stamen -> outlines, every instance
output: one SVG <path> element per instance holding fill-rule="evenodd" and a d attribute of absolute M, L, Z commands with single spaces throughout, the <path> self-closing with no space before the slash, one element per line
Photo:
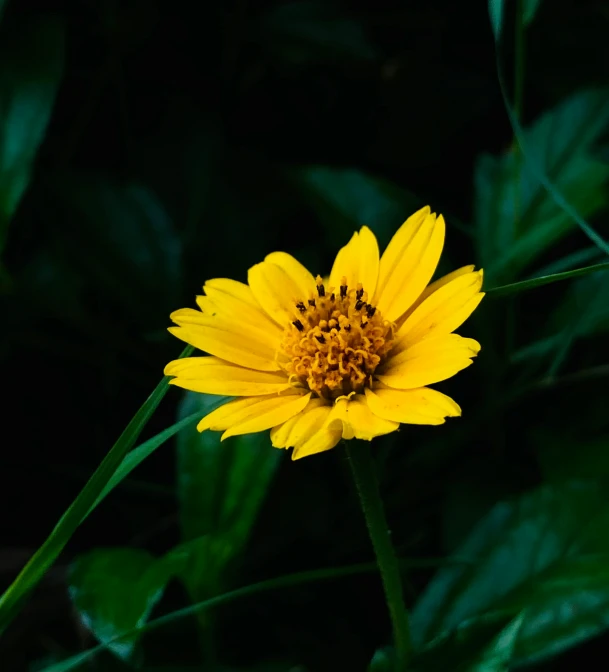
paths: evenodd
<path fill-rule="evenodd" d="M 340 397 L 363 393 L 364 388 L 373 386 L 374 373 L 392 347 L 395 325 L 384 319 L 377 308 L 368 303 L 368 296 L 362 284 L 358 283 L 354 290 L 349 291 L 346 277 L 341 278 L 340 294 L 331 293 L 327 296 L 321 276 L 317 276 L 316 281 L 318 297 L 297 300 L 295 304 L 302 317 L 293 321 L 285 331 L 282 346 L 283 354 L 288 357 L 282 365 L 293 385 L 306 387 L 317 397 L 332 401 Z"/>

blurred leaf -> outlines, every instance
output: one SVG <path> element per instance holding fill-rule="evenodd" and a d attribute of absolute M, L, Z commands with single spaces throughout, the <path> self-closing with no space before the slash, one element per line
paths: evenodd
<path fill-rule="evenodd" d="M 535 358 L 542 359 L 554 354 L 547 376 L 553 377 L 564 361 L 573 343 L 580 339 L 609 331 L 609 272 L 591 274 L 587 277 L 573 283 L 566 293 L 564 299 L 547 320 L 547 330 L 550 334 L 518 350 L 513 357 L 512 362 L 521 362 Z"/>
<path fill-rule="evenodd" d="M 494 297 L 502 296 L 507 294 L 516 293 L 567 279 L 584 275 L 588 275 L 602 271 L 609 271 L 609 262 L 605 262 L 597 265 L 591 266 L 534 278 L 484 290 L 490 295 Z"/>
<path fill-rule="evenodd" d="M 169 613 L 149 621 L 138 628 L 138 635 L 197 614 L 203 613 L 216 607 L 243 597 L 249 596 L 269 590 L 273 590 L 306 583 L 373 572 L 378 572 L 378 567 L 376 563 L 366 563 L 364 564 L 301 572 L 291 574 L 245 586 Z M 94 657 L 106 648 L 109 644 L 101 644 L 46 668 L 42 672 L 67 672 L 76 668 L 86 661 Z M 187 550 L 187 545 L 182 545 L 176 552 L 170 564 L 179 567 L 184 554 Z M 131 632 L 117 637 L 116 641 L 127 638 L 136 633 Z"/>
<path fill-rule="evenodd" d="M 544 487 L 512 501 L 499 504 L 477 525 L 457 553 L 458 557 L 469 559 L 473 565 L 441 569 L 420 598 L 412 613 L 412 631 L 415 645 L 419 647 L 433 639 L 455 630 L 465 621 L 490 613 L 510 614 L 514 616 L 527 609 L 516 644 L 516 656 L 521 661 L 543 658 L 602 632 L 609 623 L 609 539 L 603 530 L 609 523 L 609 503 L 602 489 L 592 484 L 578 483 Z"/>
<path fill-rule="evenodd" d="M 334 7 L 331 3 L 312 0 L 304 0 L 295 2 L 282 3 L 275 6 L 261 19 L 256 40 L 283 62 L 294 64 L 301 64 L 321 62 L 370 60 L 375 57 L 375 51 L 369 42 L 360 24 L 342 13 L 339 7 Z"/>
<path fill-rule="evenodd" d="M 607 205 L 606 183 L 609 176 L 609 167 L 591 157 L 591 151 L 609 124 L 609 96 L 606 90 L 588 90 L 574 95 L 541 117 L 525 133 L 527 162 L 523 162 L 512 150 L 498 157 L 481 156 L 475 171 L 476 211 L 480 260 L 491 284 L 508 281 L 516 277 L 541 254 L 573 228 L 575 223 L 569 213 L 546 189 L 537 170 L 531 167 L 529 160 L 534 160 L 559 193 L 582 218 L 596 214 Z"/>
<path fill-rule="evenodd" d="M 87 515 L 118 485 L 142 462 L 170 438 L 186 427 L 192 425 L 203 416 L 204 412 L 201 410 L 185 417 L 134 449 L 127 454 L 89 511 Z M 206 402 L 205 413 L 210 412 L 229 398 L 206 395 Z"/>
<path fill-rule="evenodd" d="M 424 205 L 418 197 L 390 182 L 354 169 L 344 168 L 332 168 L 324 166 L 308 166 L 294 172 L 293 177 L 326 227 L 329 243 L 337 247 L 347 243 L 354 231 L 365 225 L 370 227 L 378 237 L 381 245 L 386 244 L 397 228 L 411 214 Z"/>
<path fill-rule="evenodd" d="M 511 619 L 505 615 L 496 615 L 468 620 L 461 623 L 458 627 L 435 638 L 422 649 L 416 653 L 411 665 L 413 672 L 433 672 L 437 670 L 451 670 L 451 672 L 466 672 L 484 653 L 486 648 L 509 626 Z"/>
<path fill-rule="evenodd" d="M 563 483 L 573 479 L 584 479 L 609 480 L 609 434 L 591 437 L 587 436 L 576 426 L 569 432 L 542 427 L 531 432 L 534 439 L 534 444 L 538 446 L 537 455 L 545 481 Z"/>
<path fill-rule="evenodd" d="M 56 226 L 62 252 L 69 257 L 74 268 L 97 289 L 123 305 L 125 310 L 146 324 L 150 314 L 168 311 L 175 305 L 180 285 L 181 244 L 169 218 L 153 193 L 141 184 L 121 184 L 90 176 L 65 175 L 52 182 Z"/>
<path fill-rule="evenodd" d="M 394 647 L 385 647 L 376 651 L 375 652 L 372 659 L 367 669 L 367 672 L 393 672 L 396 668 L 397 661 L 396 660 Z"/>
<path fill-rule="evenodd" d="M 475 662 L 467 668 L 468 672 L 508 672 L 515 648 L 518 637 L 524 618 L 524 612 L 521 612 L 510 624 L 505 627 L 483 651 L 477 658 Z"/>
<path fill-rule="evenodd" d="M 602 256 L 602 251 L 594 246 L 581 249 L 566 255 L 548 264 L 537 271 L 536 276 L 540 276 L 551 275 L 582 266 Z"/>
<path fill-rule="evenodd" d="M 178 489 L 183 540 L 193 543 L 191 561 L 185 571 L 185 580 L 194 599 L 199 600 L 214 594 L 220 590 L 228 564 L 240 554 L 248 538 L 282 453 L 271 446 L 268 432 L 232 437 L 221 443 L 221 433 L 210 431 L 200 433 L 193 428 L 182 430 L 178 437 Z M 209 396 L 188 392 L 180 406 L 179 417 L 186 417 L 198 411 L 201 417 L 211 409 Z"/>
<path fill-rule="evenodd" d="M 494 35 L 496 41 L 500 41 L 503 24 L 504 14 L 504 0 L 488 0 L 489 14 Z"/>
<path fill-rule="evenodd" d="M 0 253 L 2 253 L 6 240 L 8 225 L 28 185 L 37 151 L 44 137 L 52 111 L 63 70 L 64 51 L 64 35 L 63 24 L 53 19 L 30 18 L 26 23 L 12 27 L 10 31 L 3 27 L 0 51 Z M 0 16 L 4 7 L 3 1 L 0 5 Z"/>
<path fill-rule="evenodd" d="M 0 20 L 2 19 L 3 13 L 8 0 L 0 0 Z"/>
<path fill-rule="evenodd" d="M 523 5 L 523 19 L 525 26 L 529 25 L 533 20 L 541 4 L 541 0 L 524 0 Z"/>
<path fill-rule="evenodd" d="M 69 578 L 70 595 L 85 626 L 113 653 L 124 660 L 129 659 L 137 643 L 138 633 L 134 633 L 117 642 L 111 640 L 145 624 L 152 610 L 161 598 L 166 584 L 175 570 L 168 558 L 156 559 L 144 550 L 125 548 L 110 549 L 99 549 L 80 557 L 72 566 Z"/>
<path fill-rule="evenodd" d="M 36 586 L 64 548 L 82 521 L 87 516 L 98 497 L 137 439 L 168 390 L 168 377 L 163 377 L 152 393 L 141 406 L 97 469 L 58 522 L 50 534 L 0 598 L 0 633 L 4 630 L 14 617 L 22 601 Z M 192 346 L 187 346 L 179 357 L 186 357 L 193 353 Z"/>

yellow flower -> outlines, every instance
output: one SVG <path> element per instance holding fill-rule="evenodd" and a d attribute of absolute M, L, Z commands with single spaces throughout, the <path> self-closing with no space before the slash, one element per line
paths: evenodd
<path fill-rule="evenodd" d="M 465 266 L 428 285 L 440 258 L 445 236 L 445 220 L 425 207 L 411 216 L 395 234 L 381 258 L 375 235 L 364 225 L 338 253 L 328 280 L 314 276 L 290 254 L 275 251 L 248 271 L 248 285 L 224 278 L 209 280 L 204 287 L 205 295 L 197 297 L 198 310 L 184 308 L 170 315 L 177 326 L 169 329 L 175 336 L 212 356 L 185 358 L 168 363 L 164 371 L 174 385 L 197 392 L 238 397 L 202 418 L 197 430 L 225 431 L 221 438 L 271 429 L 272 445 L 278 448 L 294 447 L 293 460 L 333 448 L 341 438 L 371 439 L 398 429 L 400 423 L 436 425 L 444 423 L 446 417 L 461 415 L 461 409 L 451 398 L 426 386 L 447 379 L 471 364 L 481 347 L 476 341 L 452 333 L 470 316 L 481 300 L 482 271 L 474 271 L 474 266 Z"/>

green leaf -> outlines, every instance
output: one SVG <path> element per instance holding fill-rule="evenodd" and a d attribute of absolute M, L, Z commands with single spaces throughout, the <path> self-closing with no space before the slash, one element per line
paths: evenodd
<path fill-rule="evenodd" d="M 95 472 L 59 521 L 51 533 L 0 598 L 0 633 L 4 630 L 15 616 L 23 600 L 32 591 L 61 552 L 91 508 L 137 439 L 168 390 L 168 377 L 163 377 L 152 393 L 140 408 Z M 181 357 L 186 357 L 193 353 L 193 348 L 189 346 L 182 352 Z"/>
<path fill-rule="evenodd" d="M 29 183 L 37 151 L 43 140 L 51 115 L 63 69 L 64 57 L 64 33 L 63 24 L 54 19 L 28 17 L 27 21 L 12 27 L 9 32 L 4 25 L 0 46 L 0 254 L 6 242 L 8 225 Z M 0 6 L 0 16 L 4 7 L 3 2 Z"/>
<path fill-rule="evenodd" d="M 490 284 L 512 280 L 579 223 L 589 227 L 581 218 L 593 216 L 607 205 L 606 183 L 609 178 L 609 167 L 592 157 L 592 150 L 609 125 L 609 96 L 607 90 L 587 90 L 574 95 L 538 119 L 522 136 L 525 161 L 512 150 L 498 157 L 482 156 L 478 162 L 475 173 L 476 210 L 475 214 L 480 258 Z"/>
<path fill-rule="evenodd" d="M 526 27 L 533 21 L 538 10 L 541 4 L 541 0 L 524 0 L 523 5 L 523 21 Z"/>
<path fill-rule="evenodd" d="M 274 590 L 307 583 L 379 571 L 375 562 L 362 564 L 307 571 L 283 576 L 242 587 L 197 603 L 157 618 L 131 631 L 118 636 L 111 643 L 119 642 L 136 634 L 141 634 L 198 614 L 203 613 L 216 607 L 246 597 L 270 590 Z M 69 672 L 109 647 L 110 642 L 99 645 L 46 668 L 39 672 Z"/>
<path fill-rule="evenodd" d="M 502 31 L 504 15 L 504 0 L 489 0 L 488 3 L 491 25 L 496 41 L 500 41 Z"/>
<path fill-rule="evenodd" d="M 178 490 L 182 535 L 184 542 L 192 542 L 192 558 L 184 573 L 184 579 L 194 599 L 199 600 L 214 594 L 220 589 L 227 567 L 241 552 L 246 542 L 279 461 L 284 454 L 271 446 L 268 432 L 232 437 L 221 443 L 221 433 L 210 431 L 199 433 L 193 428 L 186 428 L 178 435 Z M 210 396 L 190 392 L 185 395 L 179 411 L 180 417 L 187 417 L 197 411 L 201 417 L 211 410 Z"/>
<path fill-rule="evenodd" d="M 84 625 L 114 654 L 124 660 L 128 660 L 132 655 L 138 639 L 138 633 L 133 631 L 145 624 L 154 607 L 161 598 L 166 584 L 175 570 L 168 558 L 156 559 L 144 550 L 125 548 L 99 549 L 80 557 L 72 566 L 69 577 L 69 587 L 70 595 Z M 132 634 L 116 642 L 117 637 L 128 632 Z"/>
<path fill-rule="evenodd" d="M 472 565 L 441 569 L 420 598 L 412 613 L 412 633 L 416 647 L 455 630 L 465 621 L 495 613 L 517 616 L 522 610 L 527 609 L 516 644 L 516 656 L 521 663 L 544 658 L 603 631 L 609 622 L 609 539 L 603 531 L 609 523 L 609 504 L 603 489 L 592 484 L 577 483 L 544 487 L 514 500 L 497 505 L 474 529 L 457 553 L 458 557 L 469 559 Z"/>
<path fill-rule="evenodd" d="M 98 497 L 87 514 L 88 516 L 109 493 L 127 477 L 131 472 L 157 449 L 173 436 L 183 429 L 192 425 L 203 416 L 201 412 L 195 412 L 177 422 L 134 449 L 127 454 Z M 209 405 L 206 412 L 211 412 L 216 407 L 228 399 L 224 397 L 214 397 L 209 394 Z"/>
<path fill-rule="evenodd" d="M 512 620 L 494 639 L 483 651 L 476 661 L 467 668 L 468 672 L 508 672 L 523 621 L 525 612 L 521 612 L 517 617 Z"/>
<path fill-rule="evenodd" d="M 324 166 L 308 166 L 293 172 L 292 176 L 296 184 L 303 192 L 326 227 L 327 235 L 331 238 L 328 242 L 336 246 L 344 246 L 355 230 L 365 225 L 373 229 L 381 244 L 386 244 L 396 229 L 411 214 L 425 204 L 417 197 L 390 182 L 354 169 L 344 168 L 332 168 Z"/>
<path fill-rule="evenodd" d="M 394 648 L 392 647 L 386 647 L 376 651 L 367 669 L 367 672 L 392 672 L 396 669 L 397 661 Z"/>
<path fill-rule="evenodd" d="M 454 672 L 506 672 L 513 653 L 518 633 L 522 623 L 522 614 L 513 619 L 501 614 L 496 614 L 489 617 L 462 622 L 458 628 L 435 639 L 422 651 L 416 655 L 412 665 L 412 672 L 433 672 L 437 670 L 450 670 Z"/>
<path fill-rule="evenodd" d="M 575 277 L 592 274 L 601 271 L 609 271 L 609 261 L 591 266 L 534 278 L 502 286 L 492 288 L 485 290 L 490 296 L 496 297 L 519 292 Z"/>
<path fill-rule="evenodd" d="M 181 243 L 170 219 L 154 193 L 144 185 L 137 183 L 123 184 L 95 176 L 64 174 L 53 178 L 50 203 L 44 205 L 53 211 L 55 233 L 60 251 L 87 286 L 96 289 L 106 297 L 110 297 L 128 312 L 131 320 L 138 317 L 142 324 L 149 325 L 151 315 L 158 316 L 159 312 L 167 312 L 176 304 L 181 276 Z"/>
<path fill-rule="evenodd" d="M 289 64 L 299 64 L 343 61 L 347 62 L 372 60 L 376 54 L 362 28 L 356 21 L 341 13 L 339 9 L 330 3 L 311 0 L 298 1 L 278 4 L 267 14 L 261 20 L 254 38 L 258 42 L 279 60 Z"/>

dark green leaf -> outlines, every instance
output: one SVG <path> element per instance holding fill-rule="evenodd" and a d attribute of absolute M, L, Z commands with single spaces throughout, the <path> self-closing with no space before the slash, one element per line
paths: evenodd
<path fill-rule="evenodd" d="M 191 560 L 184 577 L 194 599 L 201 599 L 217 592 L 227 565 L 239 555 L 246 542 L 282 453 L 271 446 L 268 433 L 232 437 L 221 443 L 221 433 L 210 431 L 199 433 L 193 428 L 186 428 L 178 436 L 178 488 L 182 533 L 185 542 L 191 542 Z M 198 412 L 202 416 L 211 410 L 210 396 L 187 392 L 180 408 L 180 418 Z M 200 567 L 207 567 L 203 573 Z"/>
<path fill-rule="evenodd" d="M 132 317 L 139 317 L 143 324 L 147 324 L 151 310 L 156 318 L 160 311 L 167 312 L 176 304 L 180 280 L 181 243 L 162 205 L 148 188 L 135 183 L 125 185 L 90 176 L 63 175 L 52 180 L 52 206 L 62 253 L 70 262 L 73 268 L 92 286 L 122 305 Z"/>
<path fill-rule="evenodd" d="M 341 13 L 338 8 L 329 3 L 312 0 L 299 1 L 277 4 L 261 21 L 255 39 L 280 60 L 288 63 L 299 64 L 341 60 L 348 61 L 369 60 L 375 58 L 375 53 L 362 28 L 356 21 Z"/>
<path fill-rule="evenodd" d="M 498 613 L 487 617 L 463 621 L 457 628 L 434 639 L 421 651 L 417 653 L 412 664 L 412 672 L 433 672 L 437 670 L 451 670 L 451 672 L 469 672 L 475 670 L 483 671 L 484 667 L 476 667 L 487 662 L 492 665 L 494 656 L 509 660 L 512 654 L 517 630 L 513 626 L 515 620 L 505 614 Z M 490 666 L 488 672 L 503 669 Z M 521 626 L 521 620 L 517 619 L 517 627 Z"/>
<path fill-rule="evenodd" d="M 504 4 L 505 0 L 488 0 L 489 13 L 491 24 L 496 41 L 500 41 L 503 27 L 504 13 Z"/>
<path fill-rule="evenodd" d="M 438 573 L 415 606 L 412 615 L 412 633 L 417 647 L 457 629 L 464 621 L 495 612 L 517 615 L 526 609 L 516 648 L 516 657 L 522 661 L 545 657 L 601 632 L 609 622 L 609 577 L 606 569 L 609 556 L 609 537 L 602 531 L 609 523 L 609 503 L 602 489 L 590 484 L 580 483 L 546 487 L 518 499 L 497 505 L 475 528 L 458 552 L 458 557 L 470 559 L 473 565 L 443 569 Z"/>
<path fill-rule="evenodd" d="M 523 5 L 523 20 L 525 25 L 529 25 L 533 21 L 538 10 L 541 4 L 541 0 L 524 0 Z"/>
<path fill-rule="evenodd" d="M 51 533 L 0 598 L 0 633 L 4 630 L 15 616 L 21 602 L 36 586 L 61 552 L 91 508 L 137 439 L 169 388 L 168 377 L 164 377 L 137 412 L 102 462 L 59 521 Z M 192 346 L 187 346 L 180 357 L 186 357 L 193 353 Z"/>
<path fill-rule="evenodd" d="M 118 641 L 112 641 L 121 635 L 144 626 L 152 610 L 161 598 L 166 584 L 175 570 L 167 558 L 157 560 L 144 550 L 123 548 L 110 549 L 99 549 L 80 557 L 72 567 L 69 579 L 70 595 L 83 623 L 102 644 L 107 644 L 110 651 L 125 661 L 130 658 L 137 643 L 138 634 L 134 633 Z"/>
<path fill-rule="evenodd" d="M 520 292 L 567 279 L 584 275 L 587 275 L 601 271 L 609 271 L 609 261 L 591 266 L 534 278 L 498 287 L 490 288 L 485 291 L 492 296 L 500 296 L 508 294 Z"/>
<path fill-rule="evenodd" d="M 576 94 L 545 114 L 522 134 L 526 144 L 525 161 L 511 150 L 499 157 L 484 156 L 479 160 L 475 175 L 476 197 L 476 217 L 480 258 L 491 283 L 511 280 L 574 227 L 576 223 L 570 211 L 576 209 L 579 219 L 596 214 L 607 205 L 606 183 L 609 178 L 609 167 L 591 157 L 592 148 L 609 126 L 609 96 L 606 90 L 591 90 Z M 540 175 L 548 176 L 555 193 L 549 193 Z M 565 208 L 563 202 L 566 198 L 570 207 Z"/>
<path fill-rule="evenodd" d="M 294 172 L 293 177 L 322 221 L 327 225 L 327 233 L 332 236 L 331 243 L 336 246 L 344 246 L 355 230 L 366 224 L 375 232 L 381 244 L 386 244 L 399 225 L 411 214 L 425 204 L 413 194 L 402 189 L 392 183 L 354 169 L 345 168 L 341 169 L 322 166 L 309 166 Z"/>
<path fill-rule="evenodd" d="M 367 669 L 367 672 L 393 672 L 396 668 L 397 661 L 393 647 L 386 647 L 376 651 Z"/>
<path fill-rule="evenodd" d="M 27 21 L 12 27 L 10 32 L 3 29 L 0 52 L 0 254 L 5 246 L 8 225 L 29 183 L 37 151 L 43 140 L 52 111 L 62 74 L 64 57 L 64 26 L 55 19 L 42 19 L 29 17 Z M 0 3 L 0 17 L 4 6 Z"/>

